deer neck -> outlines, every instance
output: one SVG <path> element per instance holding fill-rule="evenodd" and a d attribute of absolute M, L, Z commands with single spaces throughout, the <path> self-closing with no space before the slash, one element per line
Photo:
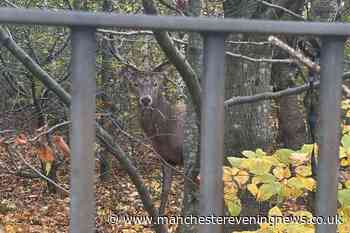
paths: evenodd
<path fill-rule="evenodd" d="M 161 133 L 165 130 L 166 124 L 166 123 L 170 117 L 171 119 L 171 106 L 170 102 L 162 95 L 160 93 L 157 98 L 153 100 L 152 106 L 148 108 L 142 108 L 141 111 L 141 125 L 145 132 L 148 137 L 153 136 L 157 134 Z"/>

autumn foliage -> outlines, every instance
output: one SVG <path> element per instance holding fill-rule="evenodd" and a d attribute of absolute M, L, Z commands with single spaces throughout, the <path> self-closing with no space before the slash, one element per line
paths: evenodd
<path fill-rule="evenodd" d="M 51 148 L 47 145 L 40 145 L 38 149 L 37 150 L 37 154 L 41 161 L 42 160 L 44 162 L 53 162 L 55 158 L 54 154 Z"/>
<path fill-rule="evenodd" d="M 64 158 L 64 159 L 68 159 L 70 154 L 70 149 L 66 142 L 64 140 L 62 136 L 53 136 L 52 139 L 53 144 L 55 144 L 56 145 L 58 150 L 63 154 Z"/>

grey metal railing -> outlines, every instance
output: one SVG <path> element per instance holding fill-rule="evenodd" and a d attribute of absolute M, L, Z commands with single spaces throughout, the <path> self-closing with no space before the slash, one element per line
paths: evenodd
<path fill-rule="evenodd" d="M 350 35 L 350 24 L 338 23 L 317 23 L 232 19 L 219 19 L 161 16 L 131 15 L 80 12 L 0 8 L 0 24 L 34 24 L 72 27 L 72 44 L 73 54 L 72 75 L 73 79 L 71 116 L 72 120 L 72 158 L 71 189 L 71 213 L 70 232 L 77 233 L 84 233 L 95 232 L 95 207 L 93 181 L 93 170 L 94 166 L 93 147 L 95 136 L 94 128 L 95 124 L 95 53 L 96 47 L 94 30 L 98 27 L 112 26 L 126 28 L 193 31 L 202 32 L 205 40 L 204 65 L 204 80 L 202 80 L 201 129 L 201 187 L 200 212 L 201 216 L 223 215 L 223 186 L 222 181 L 224 117 L 224 45 L 225 33 L 252 33 L 313 35 L 320 36 L 322 40 L 321 59 L 321 78 L 320 107 L 321 114 L 320 133 L 320 148 L 318 182 L 316 201 L 316 215 L 321 216 L 335 216 L 337 209 L 337 183 L 338 160 L 340 129 L 340 108 L 344 45 L 345 37 Z M 329 225 L 321 224 L 316 227 L 318 233 L 336 233 L 336 225 Z M 217 233 L 223 230 L 219 225 L 203 225 L 200 229 L 200 233 L 209 232 Z"/>

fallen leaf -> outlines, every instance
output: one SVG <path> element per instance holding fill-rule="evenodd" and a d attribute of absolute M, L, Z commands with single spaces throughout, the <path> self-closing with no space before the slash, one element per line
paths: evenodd
<path fill-rule="evenodd" d="M 52 150 L 48 145 L 44 145 L 39 147 L 37 153 L 40 159 L 44 162 L 50 162 L 54 161 L 55 158 Z"/>

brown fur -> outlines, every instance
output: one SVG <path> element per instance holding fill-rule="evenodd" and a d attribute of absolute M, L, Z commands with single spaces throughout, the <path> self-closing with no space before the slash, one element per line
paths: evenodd
<path fill-rule="evenodd" d="M 138 101 L 140 113 L 140 119 L 141 126 L 147 136 L 150 140 L 156 152 L 168 163 L 173 166 L 183 164 L 184 125 L 184 121 L 186 112 L 186 105 L 182 103 L 170 103 L 165 97 L 162 92 L 164 89 L 162 82 L 164 78 L 163 74 L 158 72 L 141 72 L 133 70 L 128 70 L 123 72 L 123 76 L 127 77 L 130 82 L 131 91 L 136 95 Z M 171 186 L 173 174 L 173 169 L 166 164 L 162 164 L 162 175 L 163 173 L 162 186 L 161 203 L 159 209 L 159 214 L 163 216 L 168 197 Z"/>

